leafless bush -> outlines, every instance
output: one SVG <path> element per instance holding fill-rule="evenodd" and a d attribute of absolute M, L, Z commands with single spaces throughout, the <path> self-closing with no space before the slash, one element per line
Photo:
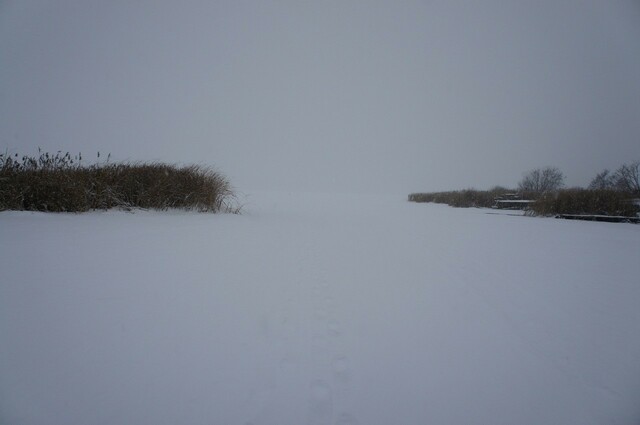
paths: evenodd
<path fill-rule="evenodd" d="M 629 164 L 622 165 L 612 176 L 613 184 L 618 190 L 620 190 L 632 193 L 636 196 L 640 196 L 640 161 L 636 161 Z"/>
<path fill-rule="evenodd" d="M 520 192 L 527 192 L 533 194 L 541 195 L 560 189 L 564 183 L 564 175 L 557 167 L 547 167 L 542 169 L 538 168 L 530 171 L 524 175 L 523 179 L 519 182 L 519 188 Z"/>
<path fill-rule="evenodd" d="M 609 172 L 610 171 L 606 169 L 599 173 L 598 173 L 590 183 L 588 187 L 591 190 L 610 190 L 615 188 L 615 179 L 613 175 Z"/>

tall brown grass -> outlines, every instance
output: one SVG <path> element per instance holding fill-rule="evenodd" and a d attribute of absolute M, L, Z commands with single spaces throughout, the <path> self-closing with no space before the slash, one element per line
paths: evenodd
<path fill-rule="evenodd" d="M 73 157 L 68 153 L 59 152 L 55 154 L 41 153 L 37 157 L 0 154 L 0 210 L 17 210 L 63 212 L 83 212 L 88 210 L 117 208 L 130 209 L 136 208 L 164 210 L 172 208 L 195 210 L 205 212 L 238 212 L 231 186 L 225 177 L 210 168 L 196 165 L 183 166 L 161 163 L 101 163 L 85 166 L 81 165 L 81 157 Z"/>

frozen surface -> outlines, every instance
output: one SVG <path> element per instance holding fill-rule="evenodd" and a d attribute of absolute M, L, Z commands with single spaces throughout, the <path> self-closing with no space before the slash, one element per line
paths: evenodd
<path fill-rule="evenodd" d="M 0 215 L 0 424 L 178 424 L 237 425 L 362 424 L 637 424 L 640 419 L 640 225 L 565 221 L 491 214 L 481 210 L 408 203 L 402 198 L 336 195 L 266 193 L 249 195 L 243 216 L 171 212 L 100 212 L 78 215 L 5 212 Z"/>

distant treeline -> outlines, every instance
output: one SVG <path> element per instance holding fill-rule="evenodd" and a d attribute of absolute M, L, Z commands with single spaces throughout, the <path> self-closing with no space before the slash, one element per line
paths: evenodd
<path fill-rule="evenodd" d="M 613 173 L 605 170 L 596 176 L 587 189 L 575 188 L 563 189 L 564 176 L 557 168 L 551 167 L 533 170 L 525 174 L 517 189 L 495 187 L 489 190 L 480 190 L 470 189 L 454 191 L 426 193 L 413 193 L 409 195 L 409 202 L 428 202 L 445 204 L 455 207 L 472 207 L 485 208 L 498 207 L 501 200 L 508 199 L 515 200 L 531 214 L 548 216 L 565 214 L 584 215 L 582 214 L 633 217 L 640 213 L 640 161 L 622 166 Z"/>

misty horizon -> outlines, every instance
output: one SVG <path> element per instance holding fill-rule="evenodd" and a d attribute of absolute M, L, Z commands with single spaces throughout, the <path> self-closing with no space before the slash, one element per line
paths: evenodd
<path fill-rule="evenodd" d="M 566 186 L 586 186 L 597 173 L 640 158 L 640 5 L 636 2 L 444 2 L 205 2 L 85 2 L 36 0 L 27 2 L 2 2 L 0 11 L 0 149 L 28 154 L 38 150 L 80 152 L 89 160 L 98 152 L 111 154 L 113 160 L 211 164 L 226 175 L 238 190 L 409 192 L 517 186 L 524 173 L 536 167 L 557 166 L 566 175 Z"/>

